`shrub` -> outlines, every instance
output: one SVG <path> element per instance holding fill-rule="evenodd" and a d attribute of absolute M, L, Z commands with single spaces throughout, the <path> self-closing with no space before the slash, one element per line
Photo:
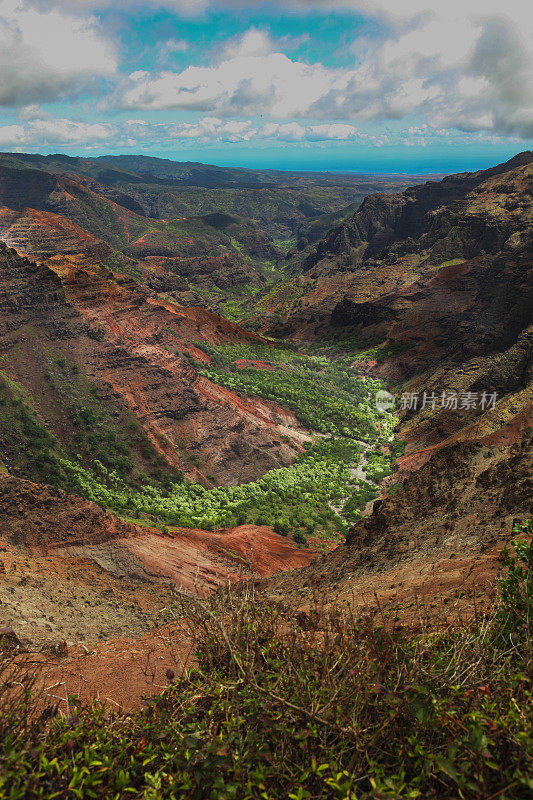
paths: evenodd
<path fill-rule="evenodd" d="M 528 540 L 521 538 L 511 542 L 515 554 L 508 548 L 504 548 L 502 555 L 502 562 L 507 571 L 506 576 L 499 581 L 501 597 L 498 613 L 499 636 L 514 642 L 524 640 L 533 641 L 533 541 L 531 537 L 533 533 L 533 525 L 531 519 L 514 526 L 514 532 L 528 535 Z"/>
<path fill-rule="evenodd" d="M 416 634 L 351 615 L 319 610 L 294 614 L 254 593 L 253 584 L 237 592 L 223 591 L 207 602 L 187 600 L 178 611 L 185 632 L 194 641 L 195 664 L 138 713 L 112 714 L 100 706 L 78 708 L 74 719 L 61 718 L 26 730 L 5 728 L 0 740 L 0 798 L 48 799 L 54 797 L 94 797 L 141 800 L 172 800 L 176 798 L 231 800 L 310 800 L 316 798 L 343 800 L 494 798 L 524 800 L 532 795 L 533 743 L 530 720 L 531 694 L 527 647 L 496 647 L 490 633 L 499 621 L 488 619 L 431 634 Z"/>
<path fill-rule="evenodd" d="M 273 528 L 275 533 L 283 536 L 287 536 L 289 532 L 290 528 L 288 520 L 282 519 L 275 521 Z"/>
<path fill-rule="evenodd" d="M 17 654 L 18 640 L 11 630 L 4 628 L 0 634 L 0 740 L 9 744 L 16 742 L 21 743 L 29 736 L 38 734 L 39 728 L 43 720 L 55 713 L 54 709 L 43 704 L 40 692 L 37 688 L 38 682 L 38 660 L 28 655 Z M 0 770 L 0 796 L 2 796 L 2 779 Z"/>

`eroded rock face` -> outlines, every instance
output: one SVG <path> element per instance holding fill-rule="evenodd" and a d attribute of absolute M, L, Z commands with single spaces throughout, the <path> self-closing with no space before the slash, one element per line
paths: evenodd
<path fill-rule="evenodd" d="M 131 195 L 87 177 L 71 172 L 53 174 L 44 170 L 10 165 L 0 160 L 0 239 L 24 254 L 58 267 L 82 267 L 93 269 L 110 266 L 117 272 L 134 273 L 141 282 L 158 291 L 189 292 L 188 278 L 195 282 L 200 290 L 227 289 L 247 283 L 258 286 L 264 281 L 263 273 L 250 263 L 250 258 L 279 260 L 281 255 L 262 230 L 251 220 L 225 214 L 215 214 L 179 219 L 179 229 L 167 219 L 149 221 L 146 208 Z M 194 301 L 205 303 L 205 297 L 193 291 Z M 141 179 L 131 175 L 133 188 Z M 77 165 L 65 163 L 66 170 Z M 239 245 L 233 248 L 234 236 Z M 245 258 L 239 251 L 244 248 Z"/>
<path fill-rule="evenodd" d="M 446 207 L 445 215 L 449 219 L 456 208 L 461 215 L 460 206 L 465 197 L 487 181 L 492 181 L 492 186 L 499 186 L 499 176 L 528 166 L 533 159 L 533 153 L 524 152 L 505 163 L 484 171 L 448 176 L 439 182 L 432 181 L 407 189 L 403 193 L 390 195 L 378 194 L 368 196 L 353 216 L 332 231 L 319 242 L 315 252 L 307 260 L 306 266 L 310 271 L 324 260 L 335 262 L 329 265 L 329 271 L 349 269 L 376 256 L 382 257 L 383 251 L 397 244 L 404 250 L 424 236 L 442 239 L 443 230 L 450 232 L 439 210 Z M 483 246 L 489 248 L 499 245 L 496 231 L 483 229 Z M 469 230 L 465 240 L 475 244 L 475 232 Z M 508 186 L 504 178 L 502 189 L 507 194 Z M 509 201 L 506 205 L 510 208 L 514 201 Z"/>
<path fill-rule="evenodd" d="M 27 208 L 21 211 L 15 211 L 3 206 L 0 210 L 0 238 L 9 246 L 21 253 L 30 254 L 34 259 L 42 260 L 59 254 L 66 255 L 84 255 L 89 263 L 102 263 L 112 255 L 112 249 L 103 242 L 85 231 L 77 224 L 59 215 Z"/>
<path fill-rule="evenodd" d="M 409 609 L 416 606 L 415 620 L 419 615 L 430 617 L 430 604 L 437 605 L 438 617 L 433 621 L 437 625 L 443 623 L 443 601 L 452 611 L 457 605 L 467 615 L 472 614 L 477 598 L 478 607 L 487 607 L 493 594 L 501 549 L 511 539 L 514 522 L 529 518 L 533 510 L 533 442 L 528 438 L 508 447 L 498 447 L 469 442 L 455 443 L 437 451 L 427 463 L 409 477 L 398 492 L 375 503 L 373 513 L 353 526 L 344 544 L 297 573 L 293 572 L 276 576 L 262 585 L 267 593 L 289 605 L 312 607 L 317 596 L 323 604 L 336 608 L 346 602 L 360 610 L 364 608 L 379 609 L 380 605 L 406 603 L 396 619 L 413 619 Z"/>
<path fill-rule="evenodd" d="M 356 285 L 332 311 L 332 325 L 355 325 L 367 334 L 384 334 L 403 342 L 415 351 L 405 363 L 404 376 L 419 372 L 435 358 L 437 348 L 444 355 L 477 355 L 510 347 L 530 322 L 531 304 L 530 256 L 532 243 L 532 224 L 531 191 L 533 167 L 526 165 L 485 181 L 463 200 L 440 208 L 426 218 L 427 231 L 417 241 L 392 247 L 381 256 L 382 261 L 396 265 L 398 285 L 386 293 L 376 290 L 371 300 L 360 302 Z"/>
<path fill-rule="evenodd" d="M 17 653 L 23 649 L 36 650 L 55 648 L 49 655 L 65 655 L 63 642 L 95 641 L 108 636 L 137 636 L 163 622 L 165 609 L 176 601 L 175 589 L 194 596 L 207 596 L 229 580 L 234 582 L 243 577 L 255 578 L 269 576 L 281 569 L 308 565 L 317 554 L 310 549 L 303 550 L 290 540 L 275 534 L 271 527 L 243 526 L 216 532 L 178 528 L 170 532 L 139 526 L 122 520 L 93 503 L 51 487 L 0 474 L 0 550 L 4 569 L 0 583 L 0 604 L 2 619 L 0 630 L 0 652 Z"/>
<path fill-rule="evenodd" d="M 483 549 L 494 543 L 504 527 L 507 533 L 515 517 L 527 517 L 533 510 L 533 448 L 531 439 L 527 438 L 508 448 L 487 447 L 480 443 L 462 442 L 441 449 L 405 483 L 401 490 L 381 502 L 370 517 L 353 526 L 346 540 L 346 546 L 351 552 L 357 550 L 362 564 L 369 555 L 365 556 L 360 546 L 373 548 L 374 557 L 378 557 L 379 548 L 384 548 L 390 557 L 407 557 L 410 549 L 450 547 L 460 548 L 473 541 Z"/>
<path fill-rule="evenodd" d="M 24 326 L 32 319 L 38 325 L 48 326 L 50 337 L 59 339 L 72 336 L 81 331 L 82 322 L 75 310 L 66 303 L 60 279 L 54 272 L 33 262 L 0 244 L 0 333 L 2 337 L 2 351 L 5 356 L 20 340 Z"/>
<path fill-rule="evenodd" d="M 133 525 L 119 519 L 96 504 L 68 494 L 54 487 L 37 484 L 5 475 L 0 475 L 0 518 L 2 522 L 2 539 L 15 547 L 45 549 L 53 546 L 89 543 L 100 543 L 109 539 L 122 538 L 139 535 L 140 529 Z"/>
<path fill-rule="evenodd" d="M 468 411 L 405 410 L 402 427 L 412 449 L 424 449 L 458 436 L 467 440 L 492 433 L 511 423 L 512 415 L 528 415 L 531 402 L 531 362 L 533 287 L 531 276 L 531 254 L 533 250 L 533 153 L 524 153 L 490 170 L 446 178 L 440 182 L 430 182 L 397 195 L 374 195 L 366 199 L 356 213 L 324 238 L 308 260 L 306 275 L 313 279 L 300 309 L 291 314 L 276 327 L 297 339 L 355 334 L 362 340 L 393 343 L 391 350 L 373 370 L 403 392 L 478 392 L 497 393 L 504 401 L 497 413 L 485 415 Z"/>
<path fill-rule="evenodd" d="M 3 247 L 0 252 L 0 354 L 4 355 L 3 368 L 8 378 L 27 390 L 42 424 L 57 436 L 67 452 L 77 452 L 73 430 L 64 415 L 57 415 L 56 409 L 66 398 L 57 397 L 44 377 L 49 365 L 62 358 L 88 378 L 117 424 L 127 426 L 124 414 L 132 415 L 166 464 L 178 468 L 191 478 L 207 482 L 231 483 L 255 478 L 271 468 L 291 463 L 297 451 L 280 438 L 286 434 L 286 413 L 274 404 L 246 400 L 203 379 L 185 356 L 192 340 L 220 341 L 260 338 L 201 308 L 184 308 L 158 299 L 132 281 L 116 282 L 109 270 L 92 271 L 86 268 L 56 266 L 58 272 L 23 258 Z M 137 444 L 139 467 L 146 469 Z"/>
<path fill-rule="evenodd" d="M 525 153 L 489 171 L 448 178 L 439 184 L 429 183 L 394 196 L 372 196 L 358 211 L 322 241 L 307 266 L 315 281 L 307 297 L 308 305 L 284 321 L 294 337 L 354 334 L 394 345 L 381 361 L 358 366 L 385 378 L 399 394 L 458 395 L 458 408 L 417 404 L 401 411 L 400 437 L 407 441 L 406 454 L 398 460 L 399 472 L 390 482 L 402 482 L 401 488 L 375 503 L 372 514 L 354 526 L 344 544 L 297 575 L 274 578 L 265 589 L 277 598 L 294 591 L 296 605 L 311 604 L 313 593 L 321 592 L 325 602 L 371 603 L 419 594 L 426 603 L 453 589 L 454 604 L 468 586 L 470 607 L 476 598 L 475 580 L 492 588 L 501 548 L 511 538 L 514 521 L 530 517 L 533 509 L 533 410 L 532 312 L 533 153 Z M 479 398 L 483 393 L 496 395 L 494 406 L 461 408 L 461 395 L 473 392 Z"/>

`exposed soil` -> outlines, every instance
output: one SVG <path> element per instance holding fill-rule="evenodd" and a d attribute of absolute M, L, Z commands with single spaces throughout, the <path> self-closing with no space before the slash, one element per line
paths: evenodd
<path fill-rule="evenodd" d="M 459 443 L 443 448 L 405 482 L 400 490 L 375 503 L 371 516 L 358 522 L 349 533 L 345 543 L 298 572 L 289 572 L 266 580 L 261 586 L 268 595 L 292 607 L 309 607 L 318 601 L 330 607 L 343 602 L 358 607 L 370 605 L 413 603 L 418 595 L 428 604 L 459 599 L 458 607 L 473 612 L 474 584 L 480 585 L 481 596 L 493 585 L 501 548 L 511 540 L 514 522 L 530 517 L 533 511 L 533 448 L 531 438 L 507 447 L 487 447 L 479 444 Z M 401 611 L 399 620 L 408 621 L 413 614 Z"/>
<path fill-rule="evenodd" d="M 170 682 L 174 676 L 178 677 L 182 669 L 191 660 L 191 643 L 177 623 L 168 623 L 137 638 L 119 638 L 85 647 L 79 645 L 69 648 L 65 657 L 57 658 L 38 657 L 40 676 L 38 685 L 48 700 L 59 704 L 59 708 L 65 713 L 72 713 L 73 707 L 68 695 L 73 695 L 82 702 L 97 700 L 107 705 L 111 711 L 135 709 L 146 703 L 151 696 L 159 694 Z"/>
<path fill-rule="evenodd" d="M 204 597 L 220 586 L 244 577 L 266 577 L 280 570 L 307 566 L 317 554 L 315 550 L 298 548 L 292 540 L 275 534 L 271 527 L 247 525 L 216 532 L 178 528 L 167 533 L 126 522 L 103 510 L 97 505 L 52 488 L 0 474 L 0 558 L 4 571 L 0 571 L 0 617 L 2 624 L 13 627 L 25 646 L 31 649 L 64 639 L 70 644 L 144 633 L 164 619 L 164 611 L 176 598 L 177 591 Z"/>
<path fill-rule="evenodd" d="M 177 467 L 188 477 L 208 485 L 251 481 L 270 469 L 292 464 L 306 435 L 291 413 L 269 402 L 245 399 L 200 377 L 186 354 L 199 358 L 200 352 L 190 342 L 265 341 L 260 337 L 207 310 L 198 307 L 187 308 L 160 298 L 132 280 L 115 276 L 96 259 L 80 262 L 79 254 L 60 254 L 60 260 L 46 260 L 47 264 L 33 264 L 0 246 L 0 353 L 4 375 L 27 392 L 39 419 L 69 452 L 78 452 L 68 414 L 57 412 L 71 398 L 58 396 L 56 388 L 46 381 L 47 370 L 60 359 L 87 378 L 112 417 L 125 418 L 133 419 L 163 460 L 163 468 Z M 138 444 L 131 442 L 139 468 L 146 472 L 147 464 Z M 294 446 L 282 439 L 287 436 Z"/>

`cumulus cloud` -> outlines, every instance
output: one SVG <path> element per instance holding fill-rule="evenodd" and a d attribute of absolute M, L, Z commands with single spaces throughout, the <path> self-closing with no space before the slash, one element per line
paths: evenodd
<path fill-rule="evenodd" d="M 178 123 L 159 126 L 160 133 L 164 132 L 169 139 L 181 139 L 204 143 L 225 142 L 233 143 L 250 141 L 257 133 L 250 120 L 238 121 L 239 120 L 224 121 L 215 117 L 206 117 L 195 123 Z"/>
<path fill-rule="evenodd" d="M 273 139 L 286 142 L 302 142 L 351 141 L 355 140 L 364 141 L 369 141 L 372 137 L 365 133 L 361 133 L 355 126 L 343 123 L 329 123 L 310 125 L 304 125 L 294 122 L 280 124 L 276 123 L 267 123 L 257 133 L 258 138 Z"/>
<path fill-rule="evenodd" d="M 21 110 L 19 123 L 0 126 L 0 146 L 19 150 L 24 147 L 63 146 L 73 146 L 80 145 L 105 147 L 110 149 L 151 146 L 155 143 L 159 146 L 172 148 L 178 140 L 185 146 L 246 143 L 252 141 L 268 143 L 311 143 L 356 141 L 363 144 L 380 146 L 388 141 L 386 136 L 373 136 L 360 131 L 354 126 L 340 123 L 302 124 L 298 122 L 256 124 L 252 119 L 230 120 L 212 116 L 204 116 L 195 122 L 165 123 L 149 123 L 141 119 L 130 119 L 118 124 L 79 122 L 50 116 L 34 105 Z"/>
<path fill-rule="evenodd" d="M 181 109 L 215 112 L 225 116 L 266 113 L 275 118 L 283 118 L 306 116 L 311 108 L 331 87 L 336 71 L 341 82 L 346 81 L 343 72 L 329 69 L 319 64 L 309 64 L 292 59 L 275 49 L 275 45 L 266 32 L 252 29 L 236 40 L 231 40 L 223 50 L 220 59 L 210 67 L 191 66 L 181 72 L 163 71 L 155 74 L 147 71 L 138 71 L 131 74 L 119 91 L 117 102 L 120 107 L 146 110 Z"/>
<path fill-rule="evenodd" d="M 331 140 L 353 140 L 360 137 L 351 123 L 402 119 L 422 121 L 434 128 L 533 137 L 533 18 L 528 4 L 520 0 L 485 0 L 278 0 L 279 11 L 348 10 L 379 20 L 380 37 L 362 43 L 357 37 L 349 49 L 354 63 L 340 68 L 299 58 L 292 53 L 307 37 L 274 39 L 265 31 L 253 28 L 210 53 L 210 63 L 171 69 L 174 54 L 187 52 L 187 41 L 174 38 L 160 44 L 157 69 L 136 71 L 119 79 L 109 106 L 143 112 L 178 110 L 204 113 L 219 121 L 211 132 L 197 127 L 201 123 L 180 123 L 176 130 L 191 137 L 218 136 L 224 125 L 228 137 L 249 135 L 233 118 L 260 116 L 270 120 L 272 135 L 286 141 L 308 141 L 313 120 L 316 138 L 337 126 Z M 115 73 L 117 66 L 113 49 L 90 9 L 113 4 L 109 0 L 0 0 L 0 105 L 45 103 L 90 86 L 92 80 Z M 199 13 L 210 7 L 261 6 L 257 0 L 131 0 L 120 0 L 114 8 L 164 6 L 180 13 Z"/>
<path fill-rule="evenodd" d="M 117 131 L 115 126 L 104 123 L 90 123 L 78 122 L 60 118 L 36 117 L 28 121 L 10 125 L 0 126 L 0 147 L 21 148 L 27 146 L 56 146 L 111 142 L 116 137 Z"/>
<path fill-rule="evenodd" d="M 255 140 L 286 142 L 317 142 L 358 140 L 369 143 L 377 138 L 361 132 L 354 126 L 340 123 L 316 124 L 302 124 L 297 122 L 256 124 L 251 120 L 226 120 L 216 117 L 206 116 L 194 123 L 162 123 L 148 126 L 145 122 L 130 120 L 127 124 L 129 135 L 141 139 L 149 137 L 168 140 L 179 139 L 203 143 L 212 143 L 223 142 L 234 143 Z"/>
<path fill-rule="evenodd" d="M 395 8 L 396 15 L 403 11 L 410 21 L 387 29 L 387 36 L 371 47 L 349 68 L 334 68 L 289 57 L 265 32 L 254 29 L 229 42 L 218 59 L 207 66 L 193 66 L 181 71 L 133 72 L 120 88 L 117 97 L 118 107 L 147 110 L 180 109 L 214 112 L 221 116 L 263 114 L 274 119 L 309 118 L 335 120 L 401 119 L 412 114 L 420 115 L 431 124 L 442 127 L 458 127 L 464 130 L 487 130 L 526 137 L 533 135 L 533 54 L 526 24 L 521 28 L 513 17 L 493 14 L 491 10 L 495 5 L 489 0 L 481 8 L 467 0 L 462 5 L 453 0 L 439 8 L 438 15 L 421 0 L 401 0 Z M 384 9 L 379 2 L 365 3 L 376 13 Z"/>
<path fill-rule="evenodd" d="M 77 17 L 54 10 L 42 10 L 23 4 L 22 0 L 0 0 L 0 105 L 15 105 L 20 103 L 43 102 L 53 100 L 88 86 L 93 79 L 114 73 L 117 66 L 113 48 L 102 32 L 95 17 Z"/>

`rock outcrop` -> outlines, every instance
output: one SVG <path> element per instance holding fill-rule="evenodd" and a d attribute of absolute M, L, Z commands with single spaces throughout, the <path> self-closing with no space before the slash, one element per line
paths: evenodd
<path fill-rule="evenodd" d="M 409 189 L 399 195 L 374 195 L 366 199 L 356 213 L 323 239 L 309 258 L 305 275 L 294 280 L 306 288 L 299 306 L 271 328 L 295 339 L 356 336 L 362 347 L 380 343 L 387 344 L 374 371 L 402 392 L 437 393 L 496 393 L 501 401 L 500 413 L 485 415 L 485 423 L 473 409 L 408 409 L 404 411 L 403 430 L 418 450 L 447 440 L 464 428 L 463 439 L 488 434 L 510 424 L 511 415 L 525 415 L 531 403 L 531 361 L 533 290 L 531 263 L 533 227 L 533 154 L 527 152 L 489 170 L 450 177 Z"/>
<path fill-rule="evenodd" d="M 533 153 L 523 153 L 505 164 L 483 172 L 461 175 L 410 189 L 400 195 L 369 197 L 354 215 L 324 238 L 308 261 L 305 279 L 314 278 L 301 306 L 281 322 L 296 340 L 309 336 L 345 339 L 348 335 L 374 349 L 366 359 L 354 360 L 354 365 L 386 379 L 401 403 L 399 436 L 408 442 L 405 455 L 398 459 L 399 472 L 387 482 L 394 492 L 374 504 L 372 515 L 353 526 L 345 544 L 297 575 L 279 576 L 267 586 L 277 599 L 292 593 L 296 604 L 309 604 L 318 591 L 328 601 L 371 603 L 379 587 L 379 600 L 395 600 L 407 594 L 437 597 L 453 584 L 456 600 L 470 575 L 485 584 L 494 580 L 501 548 L 512 536 L 513 522 L 531 516 L 533 491 L 533 411 L 532 313 Z M 469 581 L 469 598 L 475 598 L 475 582 Z M 443 403 L 443 393 L 457 402 Z"/>
<path fill-rule="evenodd" d="M 177 468 L 190 477 L 208 483 L 234 483 L 240 480 L 251 480 L 272 468 L 292 463 L 296 451 L 285 441 L 287 413 L 272 403 L 244 399 L 201 378 L 186 355 L 203 355 L 191 344 L 195 339 L 213 342 L 256 340 L 260 338 L 202 308 L 183 308 L 168 301 L 162 301 L 133 281 L 117 282 L 109 271 L 96 272 L 62 263 L 54 270 L 17 255 L 14 251 L 0 245 L 0 351 L 3 374 L 30 397 L 30 403 L 42 426 L 56 437 L 66 453 L 77 454 L 76 431 L 65 412 L 71 403 L 72 380 L 57 376 L 66 385 L 58 388 L 46 375 L 56 374 L 58 361 L 86 378 L 100 399 L 112 424 L 126 435 L 136 462 L 141 470 L 153 469 L 142 454 L 144 449 L 131 418 L 158 454 L 163 469 Z M 0 428 L 0 443 L 9 434 Z"/>
<path fill-rule="evenodd" d="M 501 549 L 511 539 L 514 522 L 529 518 L 533 512 L 533 449 L 531 437 L 527 438 L 509 447 L 499 447 L 463 442 L 442 448 L 423 466 L 409 477 L 400 490 L 374 504 L 373 513 L 352 528 L 345 543 L 299 572 L 288 572 L 270 579 L 262 587 L 272 596 L 287 604 L 312 607 L 318 600 L 334 608 L 345 602 L 360 607 L 402 603 L 421 606 L 419 613 L 426 614 L 431 604 L 438 599 L 471 609 L 476 597 L 484 598 L 482 606 L 492 591 Z"/>

